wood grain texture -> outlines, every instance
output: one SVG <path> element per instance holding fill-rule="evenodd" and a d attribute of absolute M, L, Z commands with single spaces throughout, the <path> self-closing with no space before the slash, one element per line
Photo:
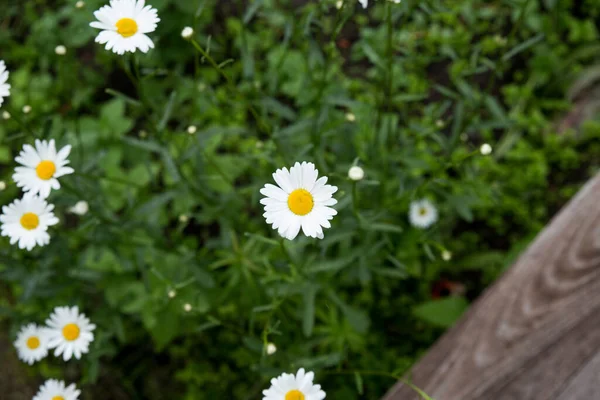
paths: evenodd
<path fill-rule="evenodd" d="M 480 297 L 459 322 L 444 335 L 412 370 L 410 376 L 413 382 L 436 400 L 592 400 L 600 397 L 600 173 L 585 185 L 576 196 L 541 233 L 511 269 Z M 420 398 L 409 388 L 398 382 L 382 400 L 416 400 Z"/>

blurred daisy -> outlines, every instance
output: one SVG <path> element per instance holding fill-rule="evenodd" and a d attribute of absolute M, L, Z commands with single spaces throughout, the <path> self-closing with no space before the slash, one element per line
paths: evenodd
<path fill-rule="evenodd" d="M 79 399 L 80 391 L 76 388 L 75 384 L 73 384 L 66 386 L 64 381 L 60 381 L 55 379 L 49 379 L 39 388 L 38 393 L 34 396 L 32 400 L 75 400 Z"/>
<path fill-rule="evenodd" d="M 23 149 L 15 159 L 22 167 L 16 167 L 13 177 L 18 187 L 22 187 L 24 191 L 33 194 L 38 194 L 43 198 L 47 198 L 52 189 L 60 189 L 60 184 L 57 178 L 75 172 L 72 168 L 67 166 L 69 163 L 68 157 L 71 150 L 71 145 L 64 146 L 57 154 L 54 140 L 35 140 L 35 148 L 28 144 L 24 145 Z"/>
<path fill-rule="evenodd" d="M 127 52 L 134 52 L 138 49 L 145 53 L 151 48 L 154 48 L 154 42 L 145 34 L 153 32 L 156 28 L 157 24 L 160 20 L 157 15 L 157 10 L 153 8 L 149 5 L 145 6 L 145 0 L 111 0 L 109 5 L 105 5 L 93 13 L 98 21 L 91 22 L 89 26 L 102 30 L 95 39 L 96 43 L 106 44 L 105 49 L 121 55 Z"/>
<path fill-rule="evenodd" d="M 438 218 L 438 213 L 436 208 L 430 201 L 426 199 L 421 199 L 423 200 L 414 201 L 410 204 L 409 219 L 411 224 L 416 227 L 422 229 L 426 228 L 430 226 L 436 222 Z"/>
<path fill-rule="evenodd" d="M 267 184 L 259 191 L 266 197 L 260 201 L 264 206 L 266 222 L 272 225 L 273 229 L 277 229 L 280 236 L 292 240 L 296 237 L 301 229 L 306 236 L 323 239 L 323 228 L 331 228 L 330 221 L 338 212 L 329 206 L 334 206 L 337 202 L 332 196 L 337 190 L 336 186 L 326 185 L 327 177 L 318 178 L 318 171 L 313 163 L 305 162 L 301 164 L 297 162 L 290 170 L 286 168 L 279 169 L 272 175 L 278 186 Z"/>
<path fill-rule="evenodd" d="M 83 314 L 79 313 L 78 306 L 73 307 L 57 307 L 46 322 L 48 327 L 46 330 L 48 337 L 48 346 L 55 349 L 54 354 L 56 356 L 63 355 L 63 360 L 68 361 L 73 356 L 79 360 L 82 354 L 89 352 L 89 344 L 95 339 L 92 331 L 97 327 L 90 323 L 89 319 Z"/>
<path fill-rule="evenodd" d="M 304 367 L 298 370 L 295 376 L 292 374 L 284 373 L 278 377 L 271 380 L 271 387 L 263 392 L 263 400 L 323 400 L 326 396 L 325 392 L 321 389 L 321 385 L 313 385 L 314 373 L 312 372 L 305 373 Z"/>
<path fill-rule="evenodd" d="M 53 213 L 54 205 L 48 203 L 43 199 L 38 196 L 27 193 L 23 197 L 2 208 L 2 214 L 0 215 L 1 231 L 1 236 L 6 236 L 10 237 L 10 245 L 17 243 L 20 249 L 26 249 L 29 251 L 37 245 L 42 246 L 47 245 L 50 241 L 50 236 L 47 232 L 48 227 L 56 224 L 60 221 Z"/>
<path fill-rule="evenodd" d="M 9 73 L 6 68 L 5 63 L 4 61 L 0 60 L 0 106 L 2 105 L 3 101 L 4 98 L 9 96 L 10 95 L 10 91 L 11 85 L 7 83 L 6 83 L 8 79 L 9 75 Z"/>
<path fill-rule="evenodd" d="M 14 345 L 17 350 L 19 358 L 30 365 L 46 357 L 48 352 L 47 342 L 47 338 L 43 330 L 34 324 L 29 324 L 22 327 L 18 335 Z"/>

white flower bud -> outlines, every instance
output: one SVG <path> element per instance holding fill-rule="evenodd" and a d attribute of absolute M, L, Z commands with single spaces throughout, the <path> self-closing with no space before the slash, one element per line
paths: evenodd
<path fill-rule="evenodd" d="M 488 155 L 492 153 L 492 146 L 487 143 L 485 143 L 481 145 L 480 150 L 481 154 L 484 155 Z"/>
<path fill-rule="evenodd" d="M 446 250 L 444 250 L 441 255 L 442 259 L 445 261 L 450 261 L 452 258 L 452 253 L 450 251 Z"/>
<path fill-rule="evenodd" d="M 194 33 L 194 29 L 188 26 L 185 26 L 181 33 L 182 38 L 186 39 L 187 40 L 191 39 Z"/>
<path fill-rule="evenodd" d="M 55 49 L 55 53 L 58 55 L 65 55 L 67 51 L 67 48 L 63 45 L 57 45 Z"/>
<path fill-rule="evenodd" d="M 363 179 L 365 174 L 363 169 L 359 166 L 352 166 L 348 172 L 348 178 L 354 181 L 358 181 Z"/>
<path fill-rule="evenodd" d="M 78 201 L 74 206 L 69 209 L 70 212 L 77 215 L 82 216 L 86 214 L 89 210 L 89 206 L 87 202 L 85 201 Z"/>

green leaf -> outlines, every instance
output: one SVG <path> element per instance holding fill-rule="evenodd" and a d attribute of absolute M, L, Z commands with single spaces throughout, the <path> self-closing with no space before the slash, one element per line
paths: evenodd
<path fill-rule="evenodd" d="M 544 39 L 545 35 L 544 33 L 540 33 L 520 44 L 516 46 L 508 52 L 502 57 L 502 61 L 508 61 L 509 59 L 526 50 L 539 42 Z"/>
<path fill-rule="evenodd" d="M 354 375 L 357 392 L 361 395 L 362 395 L 364 391 L 363 380 L 361 375 L 357 372 L 355 372 Z"/>
<path fill-rule="evenodd" d="M 315 314 L 315 301 L 318 290 L 318 286 L 308 286 L 304 293 L 303 300 L 304 305 L 303 316 L 303 323 L 302 321 L 303 332 L 306 337 L 311 337 L 314 326 Z"/>
<path fill-rule="evenodd" d="M 455 322 L 463 313 L 467 309 L 469 304 L 465 298 L 456 296 L 453 296 L 442 299 L 429 301 L 416 306 L 413 309 L 413 314 L 417 317 L 434 325 L 446 328 L 452 326 Z"/>

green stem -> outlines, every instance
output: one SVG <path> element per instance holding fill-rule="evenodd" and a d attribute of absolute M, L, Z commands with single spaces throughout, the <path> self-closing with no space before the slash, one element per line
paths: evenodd
<path fill-rule="evenodd" d="M 21 128 L 21 129 L 25 131 L 29 134 L 33 136 L 37 136 L 35 134 L 21 118 L 17 116 L 17 112 L 11 107 L 6 107 L 12 119 L 14 119 Z"/>
<path fill-rule="evenodd" d="M 400 381 L 408 386 L 416 392 L 425 400 L 433 400 L 433 399 L 416 386 L 400 376 L 390 373 L 384 371 L 362 370 L 353 370 L 349 371 L 325 371 L 320 374 L 327 375 L 357 375 L 378 376 L 387 377 L 396 381 Z"/>
<path fill-rule="evenodd" d="M 214 69 L 218 72 L 220 76 L 224 78 L 232 90 L 242 97 L 244 96 L 240 93 L 234 83 L 228 75 L 224 72 L 210 55 L 210 54 L 201 47 L 193 38 L 190 42 L 203 57 L 205 59 L 209 62 Z M 257 111 L 252 104 L 248 104 L 250 111 L 257 122 L 259 129 L 270 136 L 271 134 L 269 127 L 264 122 Z"/>

